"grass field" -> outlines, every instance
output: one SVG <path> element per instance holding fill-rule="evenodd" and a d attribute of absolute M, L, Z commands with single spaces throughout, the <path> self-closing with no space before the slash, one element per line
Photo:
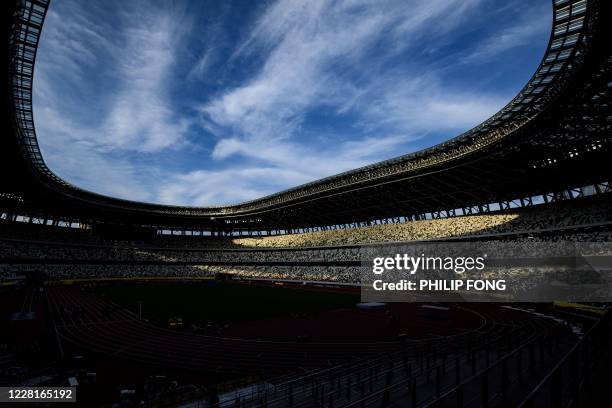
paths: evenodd
<path fill-rule="evenodd" d="M 142 316 L 157 324 L 165 326 L 170 318 L 182 317 L 185 324 L 195 324 L 201 326 L 209 324 L 216 325 L 240 321 L 256 320 L 270 317 L 287 316 L 298 313 L 312 313 L 352 306 L 359 302 L 359 294 L 338 293 L 318 290 L 224 282 L 211 281 L 198 283 L 187 282 L 183 283 L 153 282 L 146 283 L 112 284 L 98 286 L 93 289 L 96 294 L 137 313 L 139 301 L 142 302 Z"/>

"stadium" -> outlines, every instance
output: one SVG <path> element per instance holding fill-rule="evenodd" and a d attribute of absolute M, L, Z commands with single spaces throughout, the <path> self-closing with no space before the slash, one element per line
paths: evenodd
<path fill-rule="evenodd" d="M 106 196 L 75 187 L 52 172 L 43 159 L 36 134 L 32 102 L 34 66 L 49 0 L 9 0 L 3 6 L 3 132 L 0 156 L 0 387 L 76 386 L 78 406 L 308 407 L 491 406 L 605 406 L 612 369 L 612 323 L 606 302 L 607 288 L 599 280 L 587 287 L 594 300 L 484 303 L 437 302 L 427 297 L 404 303 L 370 302 L 360 296 L 364 252 L 394 245 L 470 245 L 497 256 L 509 277 L 515 271 L 505 261 L 532 258 L 528 248 L 595 243 L 601 267 L 609 272 L 612 235 L 612 84 L 611 3 L 600 0 L 553 0 L 550 39 L 539 66 L 524 88 L 496 114 L 467 132 L 429 148 L 305 184 L 261 198 L 230 206 L 196 207 L 151 204 Z M 539 265 L 545 278 L 571 282 L 576 260 L 560 252 Z M 540 280 L 524 277 L 521 290 L 533 292 Z"/>

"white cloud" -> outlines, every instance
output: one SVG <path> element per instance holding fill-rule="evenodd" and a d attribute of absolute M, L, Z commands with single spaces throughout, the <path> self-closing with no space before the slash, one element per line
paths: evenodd
<path fill-rule="evenodd" d="M 292 185 L 305 183 L 309 179 L 299 172 L 281 168 L 267 167 L 245 167 L 222 170 L 198 170 L 182 174 L 177 174 L 161 185 L 157 193 L 160 202 L 167 203 L 187 202 L 193 205 L 206 205 L 244 202 L 251 199 L 269 194 L 271 189 L 275 189 L 278 184 L 285 185 Z"/>
<path fill-rule="evenodd" d="M 368 91 L 359 97 L 368 101 L 362 108 L 362 118 L 359 124 L 367 130 L 374 130 L 388 128 L 392 128 L 399 132 L 416 137 L 425 133 L 438 132 L 446 132 L 452 137 L 457 130 L 466 129 L 488 118 L 507 102 L 506 98 L 497 95 L 484 92 L 461 90 L 454 89 L 450 86 L 446 87 L 435 75 L 424 73 L 412 78 L 396 77 L 387 77 L 382 80 L 375 81 Z"/>
<path fill-rule="evenodd" d="M 191 59 L 195 60 L 187 75 L 187 79 L 193 81 L 212 81 L 207 76 L 209 72 L 221 59 L 222 49 L 227 45 L 226 30 L 223 26 L 224 21 L 228 16 L 231 9 L 231 3 L 224 4 L 226 8 L 216 13 L 212 13 L 204 18 L 200 17 L 196 26 L 198 30 L 196 41 L 192 46 L 195 56 L 191 54 L 187 61 L 189 64 Z"/>
<path fill-rule="evenodd" d="M 550 32 L 550 21 L 541 17 L 549 13 L 548 7 L 545 9 L 542 7 L 524 15 L 520 21 L 516 21 L 511 25 L 501 28 L 493 35 L 487 38 L 475 46 L 473 51 L 461 59 L 461 62 L 465 64 L 475 64 L 487 62 L 503 53 L 518 47 L 526 45 L 533 41 L 534 37 Z"/>
<path fill-rule="evenodd" d="M 106 194 L 137 200 L 156 200 L 150 186 L 159 170 L 136 164 L 128 157 L 131 152 L 153 153 L 178 148 L 186 144 L 189 122 L 174 111 L 169 101 L 167 83 L 175 63 L 175 51 L 184 32 L 188 27 L 179 9 L 164 10 L 148 7 L 123 9 L 114 22 L 120 30 L 92 20 L 80 3 L 64 2 L 57 11 L 53 6 L 49 11 L 37 60 L 34 91 L 35 122 L 43 156 L 52 170 L 78 186 Z M 104 83 L 94 83 L 83 72 L 95 72 L 96 67 L 102 70 Z M 79 89 L 93 84 L 94 88 Z"/>
<path fill-rule="evenodd" d="M 175 149 L 186 143 L 189 121 L 175 112 L 170 102 L 168 85 L 176 63 L 175 55 L 185 31 L 189 31 L 189 23 L 179 9 L 161 9 L 153 7 L 124 6 L 115 22 L 117 28 L 94 23 L 79 3 L 65 2 L 58 13 L 51 7 L 45 29 L 37 62 L 35 100 L 39 106 L 60 107 L 63 114 L 75 117 L 80 115 L 85 106 L 106 106 L 109 110 L 98 112 L 94 121 L 84 128 L 84 132 L 73 137 L 80 139 L 88 139 L 102 149 L 147 152 L 155 152 L 170 148 Z M 94 67 L 101 71 L 99 87 L 81 93 L 80 101 L 73 95 L 78 95 L 81 84 L 91 84 L 91 78 L 83 78 L 82 71 L 88 68 L 91 73 Z"/>
<path fill-rule="evenodd" d="M 42 142 L 45 160 L 50 164 L 53 171 L 61 177 L 80 187 L 100 193 L 134 200 L 147 201 L 154 199 L 148 187 L 148 182 L 153 177 L 152 170 L 136 166 L 127 159 L 109 158 L 100 153 L 95 143 L 86 139 L 78 139 L 73 136 L 90 132 L 59 114 L 56 110 L 50 107 L 40 107 L 36 110 L 37 126 L 37 132 L 46 135 Z"/>
<path fill-rule="evenodd" d="M 197 61 L 191 69 L 187 77 L 190 79 L 197 79 L 201 80 L 206 78 L 205 77 L 211 67 L 217 59 L 217 49 L 213 46 L 211 46 L 199 57 Z"/>
<path fill-rule="evenodd" d="M 202 112 L 216 127 L 207 127 L 221 137 L 211 155 L 218 162 L 236 156 L 255 161 L 259 165 L 300 172 L 308 181 L 409 152 L 410 143 L 432 131 L 450 131 L 471 126 L 486 118 L 505 102 L 492 96 L 473 94 L 445 89 L 433 73 L 403 72 L 392 77 L 388 75 L 379 76 L 374 67 L 356 87 L 353 80 L 338 74 L 354 61 L 366 56 L 373 44 L 391 35 L 395 54 L 400 46 L 406 47 L 431 28 L 430 23 L 437 18 L 445 18 L 444 31 L 461 22 L 458 17 L 479 2 L 445 1 L 413 2 L 409 8 L 402 2 L 387 2 L 383 5 L 377 2 L 355 1 L 334 3 L 325 1 L 281 1 L 276 3 L 261 16 L 251 34 L 234 55 L 234 59 L 254 52 L 267 55 L 261 70 L 244 84 L 223 94 L 202 107 Z M 331 140 L 323 147 L 316 148 L 301 136 L 301 127 L 305 116 L 310 109 L 319 106 L 333 110 L 338 114 L 355 114 L 357 118 L 355 133 L 364 135 L 355 140 L 339 143 Z M 236 189 L 243 180 L 230 181 L 231 189 Z M 435 26 L 436 35 L 444 30 Z M 377 60 L 372 66 L 383 63 Z M 333 143 L 333 148 L 325 147 Z"/>
<path fill-rule="evenodd" d="M 164 9 L 160 10 L 152 7 L 145 7 L 143 12 L 140 7 L 138 13 L 150 13 L 144 16 L 128 16 L 139 24 L 126 28 L 124 36 L 128 43 L 118 49 L 123 50 L 119 56 L 118 76 L 123 81 L 114 97 L 113 107 L 108 115 L 101 131 L 103 142 L 111 148 L 127 149 L 148 152 L 154 152 L 169 148 L 176 148 L 185 142 L 189 121 L 183 118 L 179 119 L 173 110 L 167 86 L 170 81 L 175 63 L 175 53 L 180 44 L 181 37 L 189 25 L 184 16 Z"/>
<path fill-rule="evenodd" d="M 221 140 L 214 151 L 214 158 L 227 158 L 232 152 L 231 146 L 237 139 L 260 143 L 272 140 L 279 141 L 290 138 L 300 131 L 306 114 L 313 107 L 334 108 L 339 115 L 360 107 L 366 112 L 377 110 L 368 106 L 370 101 L 358 106 L 357 101 L 367 98 L 381 99 L 386 108 L 393 104 L 393 93 L 381 96 L 375 68 L 356 88 L 352 79 L 344 77 L 342 71 L 350 70 L 352 64 L 360 58 L 366 59 L 373 46 L 380 45 L 379 41 L 389 40 L 395 49 L 408 46 L 425 31 L 432 30 L 432 22 L 439 18 L 445 18 L 444 31 L 460 21 L 458 17 L 476 5 L 479 1 L 414 1 L 408 8 L 404 1 L 347 1 L 341 2 L 288 0 L 274 3 L 259 19 L 251 33 L 235 54 L 234 59 L 253 53 L 267 55 L 260 71 L 243 85 L 228 91 L 201 107 L 203 114 L 215 124 L 225 130 L 216 134 L 230 140 Z M 385 120 L 406 122 L 405 112 L 398 109 L 390 109 Z M 459 110 L 457 106 L 442 106 L 431 99 L 429 106 L 433 114 L 446 110 Z M 454 120 L 456 116 L 439 116 L 437 123 Z M 470 115 L 459 123 L 453 123 L 454 128 L 460 127 L 475 115 Z M 243 149 L 240 153 L 255 156 L 260 153 Z M 399 85 L 385 78 L 394 88 Z M 415 136 L 406 134 L 406 141 Z M 379 59 L 371 65 L 382 64 Z M 403 107 L 407 99 L 402 95 Z"/>

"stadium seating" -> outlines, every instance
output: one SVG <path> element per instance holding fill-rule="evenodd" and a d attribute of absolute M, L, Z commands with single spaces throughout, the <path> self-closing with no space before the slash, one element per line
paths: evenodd
<path fill-rule="evenodd" d="M 479 248 L 485 252 L 509 258 L 516 252 L 525 255 L 525 242 L 608 242 L 612 240 L 612 213 L 606 200 L 587 200 L 577 203 L 571 202 L 489 214 L 381 225 L 351 229 L 255 238 L 225 238 L 179 237 L 173 242 L 167 237 L 146 245 L 102 242 L 89 231 L 62 229 L 61 234 L 53 234 L 58 228 L 28 225 L 23 228 L 14 224 L 2 230 L 0 241 L 0 280 L 13 281 L 28 271 L 43 271 L 50 279 L 79 279 L 130 278 L 135 279 L 155 277 L 174 278 L 211 278 L 220 274 L 247 279 L 263 279 L 336 282 L 354 284 L 360 281 L 360 263 L 364 257 L 365 244 L 389 243 L 393 241 L 412 242 L 423 240 L 466 242 L 477 240 Z"/>
<path fill-rule="evenodd" d="M 375 225 L 364 227 L 272 236 L 240 237 L 165 236 L 161 235 L 153 242 L 147 244 L 119 242 L 119 246 L 138 246 L 198 248 L 279 248 L 322 247 L 364 244 L 382 242 L 428 240 L 455 238 L 470 238 L 477 236 L 526 233 L 574 227 L 612 223 L 612 207 L 607 196 L 603 196 L 524 208 L 519 208 L 496 213 L 404 222 L 405 223 Z M 29 224 L 2 222 L 0 226 L 0 237 L 15 239 L 84 244 L 107 244 L 89 230 L 51 227 Z M 591 239 L 604 239 L 592 236 Z"/>

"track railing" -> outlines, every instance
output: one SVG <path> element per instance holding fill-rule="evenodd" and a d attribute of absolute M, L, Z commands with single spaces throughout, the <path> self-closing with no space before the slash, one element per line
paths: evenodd
<path fill-rule="evenodd" d="M 590 383 L 592 372 L 597 365 L 603 350 L 612 340 L 612 315 L 608 312 L 597 321 L 582 338 L 570 350 L 540 382 L 524 400 L 518 406 L 522 408 L 543 407 L 577 407 L 582 405 L 581 401 L 584 396 L 584 392 Z"/>

